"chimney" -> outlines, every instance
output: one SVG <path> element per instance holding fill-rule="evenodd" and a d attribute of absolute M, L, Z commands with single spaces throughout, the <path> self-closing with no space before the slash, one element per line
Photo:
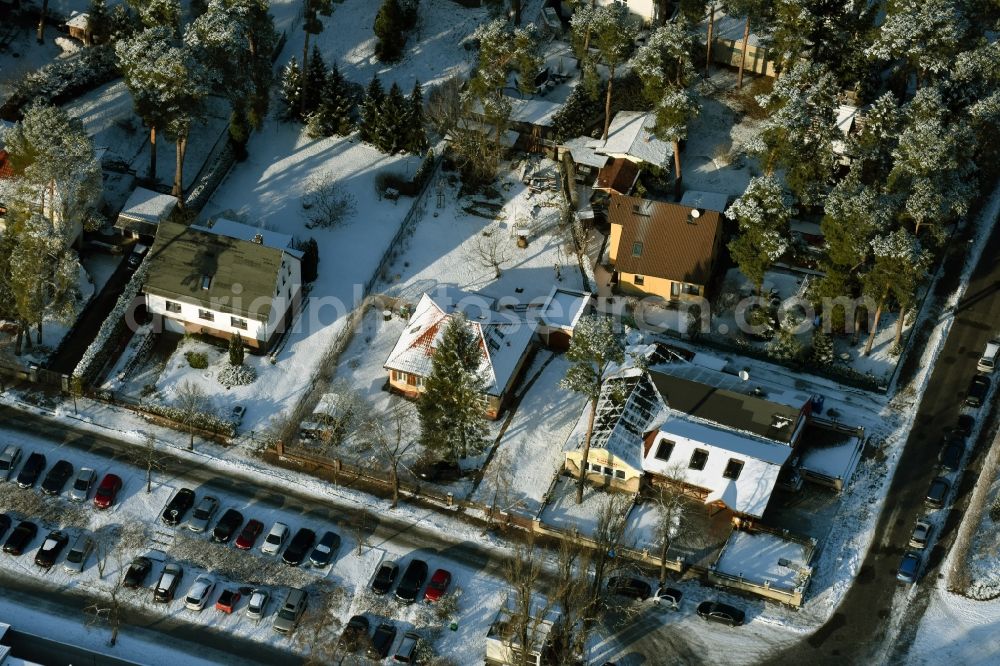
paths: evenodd
<path fill-rule="evenodd" d="M 701 214 L 698 209 L 691 209 L 688 214 L 687 219 L 687 223 L 693 225 L 697 224 L 697 220 L 699 219 Z"/>
<path fill-rule="evenodd" d="M 256 244 L 261 245 L 263 244 L 263 237 L 261 233 L 256 233 L 250 241 Z"/>

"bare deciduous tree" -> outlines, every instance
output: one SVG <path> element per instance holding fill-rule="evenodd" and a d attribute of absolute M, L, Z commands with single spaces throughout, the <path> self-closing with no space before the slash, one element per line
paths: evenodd
<path fill-rule="evenodd" d="M 374 530 L 374 522 L 370 513 L 367 508 L 362 508 L 356 512 L 354 518 L 349 525 L 349 529 L 351 534 L 354 538 L 357 545 L 357 555 L 360 556 L 364 548 L 368 546 L 368 539 L 370 535 Z"/>
<path fill-rule="evenodd" d="M 512 642 L 519 646 L 522 659 L 520 666 L 529 666 L 532 653 L 543 648 L 539 629 L 551 613 L 556 603 L 556 595 L 550 595 L 546 598 L 537 595 L 536 591 L 542 589 L 543 566 L 542 555 L 536 547 L 529 535 L 528 543 L 515 542 L 513 556 L 504 561 L 503 566 L 504 577 L 509 589 L 506 605 L 509 616 L 507 620 L 507 635 Z"/>
<path fill-rule="evenodd" d="M 458 77 L 454 76 L 431 88 L 428 94 L 427 111 L 426 117 L 438 133 L 443 137 L 456 127 L 462 116 L 462 80 Z"/>
<path fill-rule="evenodd" d="M 356 203 L 353 195 L 344 191 L 335 176 L 330 172 L 322 172 L 309 178 L 306 184 L 306 191 L 302 198 L 302 207 L 306 210 L 309 221 L 306 225 L 307 228 L 330 228 L 339 226 L 356 210 Z"/>
<path fill-rule="evenodd" d="M 612 493 L 599 509 L 595 528 L 592 537 L 597 544 L 594 560 L 594 575 L 592 589 L 595 597 L 599 594 L 605 577 L 621 566 L 617 550 L 628 541 L 631 532 L 627 518 L 634 500 L 633 496 L 620 493 Z"/>
<path fill-rule="evenodd" d="M 495 225 L 485 229 L 478 235 L 469 251 L 469 259 L 479 264 L 485 268 L 492 268 L 496 279 L 500 278 L 502 274 L 502 266 L 511 259 L 511 252 L 510 241 Z"/>
<path fill-rule="evenodd" d="M 687 504 L 685 498 L 682 484 L 685 476 L 684 465 L 678 464 L 669 468 L 664 475 L 668 481 L 657 486 L 655 490 L 654 499 L 658 517 L 657 536 L 660 542 L 660 554 L 659 585 L 664 585 L 666 580 L 667 562 L 667 554 L 672 542 L 684 531 Z"/>
<path fill-rule="evenodd" d="M 209 397 L 200 386 L 185 380 L 178 390 L 175 403 L 180 422 L 188 427 L 190 436 L 188 449 L 193 451 L 194 445 L 194 429 L 199 417 L 209 411 L 211 403 Z"/>
<path fill-rule="evenodd" d="M 300 620 L 293 639 L 297 647 L 306 652 L 304 666 L 323 666 L 327 664 L 345 664 L 344 660 L 348 653 L 338 644 L 342 626 L 336 612 L 337 606 L 344 596 L 344 590 L 324 581 L 307 590 L 309 600 L 307 607 Z"/>
<path fill-rule="evenodd" d="M 578 662 L 595 621 L 598 608 L 591 590 L 589 576 L 592 557 L 590 552 L 567 540 L 563 540 L 560 545 L 556 567 L 556 583 L 552 589 L 560 614 L 558 625 L 553 631 L 552 640 L 553 654 L 558 664 L 574 665 Z"/>
<path fill-rule="evenodd" d="M 135 465 L 145 470 L 146 482 L 146 492 L 151 494 L 151 484 L 154 471 L 163 471 L 167 469 L 166 456 L 159 451 L 156 447 L 156 440 L 154 436 L 147 433 L 143 443 L 140 447 L 129 451 L 128 458 Z"/>
<path fill-rule="evenodd" d="M 370 415 L 363 423 L 361 429 L 363 442 L 369 447 L 375 459 L 382 465 L 388 468 L 392 490 L 392 509 L 397 507 L 399 496 L 399 469 L 403 456 L 413 443 L 407 435 L 406 425 L 416 418 L 415 411 L 410 403 L 398 403 L 385 415 Z"/>
<path fill-rule="evenodd" d="M 511 491 L 514 479 L 514 467 L 510 451 L 505 448 L 499 450 L 495 455 L 484 475 L 482 482 L 486 485 L 491 497 L 490 509 L 487 517 L 489 528 L 494 525 L 498 510 L 504 512 L 512 508 L 512 495 Z"/>

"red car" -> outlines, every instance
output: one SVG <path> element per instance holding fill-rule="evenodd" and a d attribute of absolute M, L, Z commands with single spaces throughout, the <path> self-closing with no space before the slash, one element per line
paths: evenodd
<path fill-rule="evenodd" d="M 239 536 L 235 542 L 235 546 L 242 550 L 248 550 L 253 548 L 256 540 L 263 530 L 263 522 L 256 520 L 250 520 L 244 527 Z"/>
<path fill-rule="evenodd" d="M 219 611 L 229 614 L 231 614 L 234 610 L 241 598 L 241 595 L 239 591 L 231 589 L 224 589 L 214 607 Z"/>
<path fill-rule="evenodd" d="M 443 569 L 436 570 L 431 578 L 424 595 L 424 600 L 428 602 L 437 602 L 446 592 L 451 580 L 451 574 L 447 571 Z"/>
<path fill-rule="evenodd" d="M 122 486 L 122 482 L 121 478 L 113 474 L 107 474 L 101 482 L 96 492 L 94 499 L 94 506 L 99 509 L 106 509 L 113 505 Z"/>

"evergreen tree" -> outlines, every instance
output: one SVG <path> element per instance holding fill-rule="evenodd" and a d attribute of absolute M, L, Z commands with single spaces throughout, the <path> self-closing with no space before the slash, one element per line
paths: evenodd
<path fill-rule="evenodd" d="M 588 315 L 581 318 L 576 327 L 566 356 L 571 363 L 566 375 L 560 383 L 560 387 L 587 397 L 590 404 L 588 423 L 584 441 L 576 498 L 578 504 L 582 502 L 583 492 L 597 406 L 604 385 L 615 366 L 623 363 L 625 359 L 624 347 L 620 338 L 616 333 L 611 318 L 603 315 Z"/>
<path fill-rule="evenodd" d="M 581 67 L 584 73 L 585 81 L 592 91 L 596 91 L 599 85 L 597 70 L 598 63 L 609 69 L 605 97 L 605 119 L 602 137 L 606 141 L 611 118 L 613 88 L 616 72 L 627 60 L 634 46 L 637 31 L 624 4 L 615 3 L 594 7 L 581 13 L 578 9 L 571 22 L 575 42 L 588 45 L 579 51 L 582 56 Z M 589 47 L 593 47 L 597 52 L 593 53 Z"/>
<path fill-rule="evenodd" d="M 331 16 L 333 11 L 333 0 L 303 0 L 304 4 L 303 13 L 303 28 L 305 35 L 302 57 L 303 69 L 308 69 L 308 62 L 310 35 L 319 35 L 324 28 L 321 16 Z M 305 89 L 300 97 L 300 104 L 305 105 L 312 94 Z M 299 117 L 304 119 L 309 111 L 302 105 L 299 111 Z M 309 82 L 306 78 L 302 85 L 307 86 Z M 322 85 L 322 79 L 315 82 Z"/>
<path fill-rule="evenodd" d="M 142 30 L 143 26 L 137 15 L 124 3 L 118 3 L 111 9 L 109 17 L 108 28 L 111 42 L 116 42 L 133 37 L 137 33 Z"/>
<path fill-rule="evenodd" d="M 303 91 L 303 81 L 302 73 L 294 55 L 282 71 L 281 92 L 281 97 L 284 107 L 283 117 L 289 120 L 296 120 L 301 118 L 301 99 Z"/>
<path fill-rule="evenodd" d="M 406 124 L 408 113 L 408 105 L 400 87 L 397 83 L 393 82 L 383 102 L 379 115 L 378 130 L 374 143 L 383 153 L 394 154 L 405 148 L 410 129 Z"/>
<path fill-rule="evenodd" d="M 381 114 L 385 98 L 385 93 L 380 80 L 375 76 L 369 84 L 361 110 L 360 129 L 360 140 L 378 146 L 377 137 L 381 135 Z"/>
<path fill-rule="evenodd" d="M 585 85 L 576 85 L 565 102 L 552 118 L 552 127 L 555 141 L 563 142 L 576 137 L 587 136 L 595 125 L 601 111 L 597 97 L 593 96 Z"/>
<path fill-rule="evenodd" d="M 822 367 L 828 367 L 832 365 L 834 360 L 834 354 L 833 341 L 830 335 L 826 334 L 822 329 L 816 328 L 813 332 L 811 346 L 810 358 L 815 365 Z"/>
<path fill-rule="evenodd" d="M 228 349 L 230 365 L 235 366 L 239 366 L 243 364 L 244 360 L 244 351 L 243 342 L 241 334 L 237 331 L 236 335 L 231 337 L 229 341 L 229 349 Z"/>
<path fill-rule="evenodd" d="M 765 176 L 752 179 L 743 195 L 736 200 L 725 213 L 727 218 L 738 221 L 739 233 L 728 245 L 731 255 L 743 274 L 752 282 L 758 294 L 761 294 L 765 273 L 787 250 L 790 236 L 789 226 L 792 210 L 785 202 L 780 183 L 773 177 Z"/>
<path fill-rule="evenodd" d="M 375 19 L 373 29 L 377 39 L 375 53 L 380 61 L 388 63 L 396 62 L 400 59 L 406 39 L 404 31 L 404 20 L 403 11 L 398 0 L 383 0 Z"/>
<path fill-rule="evenodd" d="M 921 2 L 913 2 L 906 0 L 891 0 L 887 3 L 885 19 L 878 28 L 877 38 L 867 51 L 869 56 L 887 62 L 905 59 L 911 72 L 916 74 L 918 86 L 929 78 L 938 76 L 948 71 L 969 27 L 968 21 L 962 10 L 962 0 L 928 0 Z"/>
<path fill-rule="evenodd" d="M 162 27 L 170 29 L 176 36 L 180 35 L 181 4 L 179 0 L 128 0 L 128 4 L 137 12 L 142 23 L 147 28 L 153 28 Z"/>
<path fill-rule="evenodd" d="M 453 461 L 481 451 L 487 444 L 487 430 L 484 413 L 484 381 L 480 373 L 483 356 L 480 341 L 472 331 L 463 315 L 456 313 L 451 316 L 445 327 L 441 340 L 433 354 L 431 372 L 425 383 L 425 390 L 417 403 L 421 427 L 420 441 L 424 447 L 446 460 Z"/>
<path fill-rule="evenodd" d="M 769 356 L 777 361 L 785 363 L 795 363 L 801 360 L 805 354 L 805 350 L 804 346 L 797 336 L 793 333 L 791 329 L 781 326 L 776 335 L 767 346 L 767 352 Z"/>
<path fill-rule="evenodd" d="M 302 251 L 303 255 L 301 268 L 302 274 L 302 281 L 305 283 L 314 282 L 318 276 L 318 271 L 319 255 L 318 244 L 314 238 L 310 237 L 306 242 L 298 244 L 298 249 Z"/>
<path fill-rule="evenodd" d="M 304 118 L 318 110 L 327 79 L 327 68 L 319 48 L 314 46 L 309 62 L 304 74 L 303 94 L 305 98 L 301 105 Z"/>
<path fill-rule="evenodd" d="M 88 11 L 88 26 L 93 42 L 98 44 L 107 42 L 112 33 L 111 17 L 108 10 L 106 0 L 90 0 Z"/>
<path fill-rule="evenodd" d="M 318 108 L 309 118 L 307 122 L 307 134 L 313 138 L 318 138 L 336 135 L 346 135 L 350 133 L 352 125 L 353 104 L 349 94 L 347 83 L 335 62 L 327 75 Z"/>
<path fill-rule="evenodd" d="M 427 150 L 428 144 L 425 128 L 424 105 L 422 88 L 418 79 L 415 84 L 407 100 L 406 118 L 403 127 L 406 136 L 404 150 L 414 154 L 420 154 Z"/>
<path fill-rule="evenodd" d="M 917 238 L 904 229 L 898 229 L 890 234 L 879 236 L 871 241 L 873 258 L 872 265 L 863 277 L 864 295 L 876 305 L 871 330 L 864 349 L 864 355 L 870 354 L 884 308 L 890 295 L 894 296 L 901 308 L 896 334 L 896 343 L 899 344 L 906 309 L 912 305 L 918 287 L 926 277 L 931 258 L 930 254 L 922 249 Z"/>

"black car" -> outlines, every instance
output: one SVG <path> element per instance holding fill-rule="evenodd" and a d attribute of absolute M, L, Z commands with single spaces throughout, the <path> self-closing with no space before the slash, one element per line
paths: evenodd
<path fill-rule="evenodd" d="M 989 378 L 981 374 L 976 374 L 973 378 L 970 384 L 965 402 L 967 406 L 973 407 L 977 408 L 981 406 L 990 387 L 990 382 Z"/>
<path fill-rule="evenodd" d="M 17 485 L 23 489 L 33 487 L 46 465 L 46 459 L 44 455 L 36 452 L 29 455 L 21 471 L 17 477 Z"/>
<path fill-rule="evenodd" d="M 609 580 L 607 588 L 609 593 L 640 600 L 646 600 L 652 595 L 652 589 L 649 583 L 637 578 L 625 577 L 613 577 Z"/>
<path fill-rule="evenodd" d="M 735 627 L 743 624 L 745 619 L 745 613 L 741 610 L 723 603 L 712 601 L 706 601 L 699 604 L 697 608 L 698 615 L 707 620 Z"/>
<path fill-rule="evenodd" d="M 964 447 L 961 442 L 955 441 L 950 441 L 946 446 L 941 453 L 940 459 L 942 467 L 950 471 L 957 471 L 960 467 L 964 451 Z"/>
<path fill-rule="evenodd" d="M 316 545 L 309 558 L 312 565 L 319 568 L 329 565 L 332 560 L 335 559 L 341 544 L 341 538 L 335 533 L 331 531 L 327 531 Z"/>
<path fill-rule="evenodd" d="M 436 461 L 423 461 L 418 463 L 413 471 L 420 479 L 432 482 L 443 483 L 447 483 L 456 481 L 460 479 L 462 475 L 461 470 L 458 464 L 454 462 L 440 460 Z"/>
<path fill-rule="evenodd" d="M 967 414 L 963 414 L 958 417 L 954 431 L 955 432 L 960 434 L 966 438 L 970 436 L 975 424 L 975 418 L 972 416 Z"/>
<path fill-rule="evenodd" d="M 0 513 L 0 539 L 4 536 L 11 525 L 11 518 L 6 514 Z"/>
<path fill-rule="evenodd" d="M 152 568 L 152 561 L 146 557 L 140 556 L 133 559 L 124 577 L 123 584 L 124 588 L 134 589 L 140 587 L 144 582 L 148 576 Z"/>
<path fill-rule="evenodd" d="M 52 466 L 42 482 L 41 488 L 42 492 L 47 495 L 58 495 L 62 490 L 66 483 L 73 474 L 73 468 L 72 464 L 65 460 L 60 460 Z"/>
<path fill-rule="evenodd" d="M 351 617 L 344 629 L 338 642 L 338 647 L 349 652 L 356 652 L 368 642 L 369 621 L 364 615 L 356 615 Z"/>
<path fill-rule="evenodd" d="M 412 603 L 417 597 L 428 575 L 428 567 L 427 563 L 419 559 L 415 559 L 410 562 L 403 575 L 395 592 L 396 599 L 408 603 Z"/>
<path fill-rule="evenodd" d="M 243 515 L 238 511 L 234 509 L 228 509 L 221 517 L 213 531 L 212 536 L 213 540 L 220 543 L 228 543 L 236 531 L 243 524 Z"/>
<path fill-rule="evenodd" d="M 17 556 L 20 556 L 37 534 L 37 525 L 28 521 L 22 521 L 14 530 L 10 535 L 4 545 L 3 549 L 5 553 Z"/>
<path fill-rule="evenodd" d="M 936 477 L 932 482 L 925 498 L 925 504 L 935 508 L 939 508 L 943 506 L 950 487 L 949 481 L 941 477 Z"/>
<path fill-rule="evenodd" d="M 388 622 L 384 622 L 379 624 L 374 633 L 367 651 L 367 656 L 371 659 L 376 659 L 381 660 L 386 658 L 395 639 L 397 631 L 396 626 Z"/>
<path fill-rule="evenodd" d="M 398 574 L 399 568 L 396 562 L 383 562 L 376 573 L 372 583 L 372 591 L 379 595 L 386 594 L 391 588 Z"/>
<path fill-rule="evenodd" d="M 177 526 L 183 519 L 186 513 L 190 510 L 194 503 L 195 499 L 195 493 L 191 490 L 187 488 L 181 488 L 166 506 L 162 514 L 162 521 L 169 526 Z"/>
<path fill-rule="evenodd" d="M 46 569 L 52 567 L 62 550 L 68 545 L 69 537 L 66 533 L 58 530 L 55 530 L 49 533 L 36 555 L 34 560 L 36 565 Z"/>
<path fill-rule="evenodd" d="M 315 532 L 307 528 L 300 528 L 296 533 L 282 555 L 283 562 L 291 566 L 298 566 L 305 558 L 308 551 L 312 548 L 316 538 Z"/>

